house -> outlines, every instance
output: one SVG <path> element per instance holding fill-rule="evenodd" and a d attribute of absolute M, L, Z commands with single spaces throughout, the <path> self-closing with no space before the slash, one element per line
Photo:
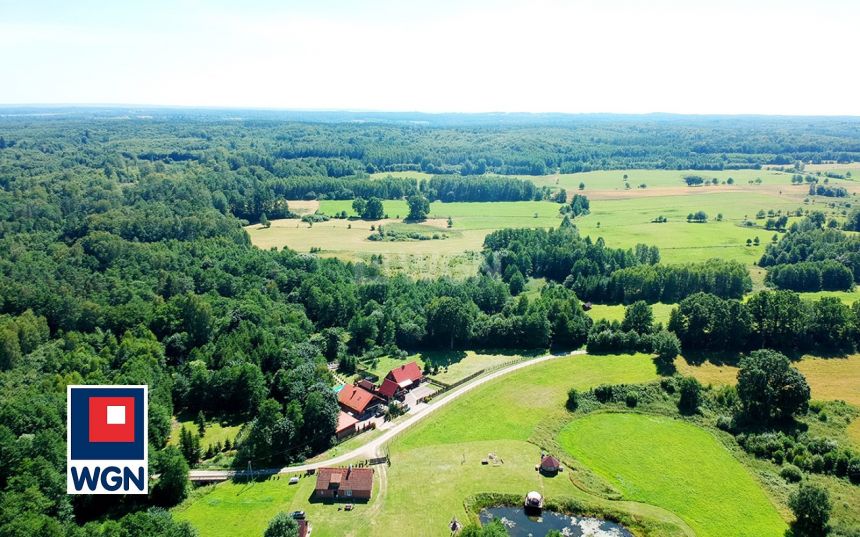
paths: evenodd
<path fill-rule="evenodd" d="M 351 384 L 345 384 L 342 389 L 338 392 L 338 401 L 344 411 L 359 419 L 367 413 L 380 402 L 379 398 L 370 392 L 366 390 Z"/>
<path fill-rule="evenodd" d="M 372 393 L 376 393 L 376 387 L 370 379 L 364 378 L 359 381 L 356 385 L 360 388 Z"/>
<path fill-rule="evenodd" d="M 420 368 L 417 363 L 414 361 L 392 369 L 385 378 L 392 380 L 400 387 L 406 389 L 411 389 L 414 385 L 418 385 L 424 379 Z"/>
<path fill-rule="evenodd" d="M 338 415 L 338 421 L 336 431 L 336 436 L 339 441 L 355 433 L 355 427 L 359 420 L 341 410 Z"/>
<path fill-rule="evenodd" d="M 541 460 L 539 469 L 542 474 L 549 475 L 555 475 L 560 471 L 561 465 L 560 461 L 556 457 L 549 455 L 544 455 Z"/>
<path fill-rule="evenodd" d="M 321 499 L 370 500 L 373 483 L 373 468 L 354 468 L 350 466 L 346 468 L 320 468 L 317 472 L 317 479 L 314 491 L 314 498 Z"/>

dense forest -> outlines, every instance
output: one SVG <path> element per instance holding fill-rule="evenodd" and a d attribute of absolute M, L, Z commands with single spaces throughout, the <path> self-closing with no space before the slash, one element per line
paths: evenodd
<path fill-rule="evenodd" d="M 187 495 L 187 473 L 195 453 L 167 445 L 172 417 L 180 413 L 248 422 L 236 444 L 236 465 L 273 466 L 301 460 L 332 445 L 338 410 L 327 363 L 349 372 L 360 358 L 403 355 L 407 350 L 494 347 L 542 349 L 618 344 L 609 325 L 594 329 L 579 301 L 682 301 L 670 325 L 684 345 L 711 345 L 716 331 L 699 338 L 688 304 L 711 300 L 716 311 L 746 311 L 751 321 L 734 346 L 801 344 L 810 329 L 853 322 L 854 314 L 823 300 L 808 311 L 782 295 L 758 295 L 745 306 L 736 300 L 750 288 L 748 275 L 733 263 L 663 266 L 657 248 L 614 249 L 580 236 L 569 218 L 556 230 L 501 230 L 486 237 L 482 271 L 465 281 L 385 277 L 377 263 L 356 264 L 286 251 L 253 248 L 241 225 L 249 220 L 291 216 L 286 198 L 393 199 L 422 194 L 442 201 L 517 200 L 547 195 L 528 180 L 498 177 L 483 183 L 480 174 L 531 174 L 615 167 L 720 168 L 811 160 L 860 160 L 857 122 L 837 119 L 740 119 L 656 117 L 650 118 L 538 116 L 532 122 L 428 119 L 426 124 L 406 123 L 398 114 L 360 123 L 327 123 L 329 115 L 284 117 L 252 111 L 239 121 L 224 112 L 57 110 L 42 118 L 26 110 L 6 109 L 0 120 L 0 536 L 192 536 L 192 528 L 175 522 L 165 510 Z M 160 476 L 147 498 L 69 496 L 65 494 L 65 385 L 75 383 L 149 384 L 150 472 Z M 772 300 L 787 301 L 792 323 L 774 332 L 755 307 Z M 369 179 L 368 173 L 416 169 L 438 175 L 425 182 L 396 178 Z M 660 329 L 634 343 L 650 349 L 672 349 L 674 336 Z M 545 277 L 550 281 L 538 294 L 521 294 L 527 277 Z M 834 347 L 854 346 L 854 330 L 829 336 Z M 818 261 L 820 256 L 799 249 L 784 262 Z M 796 249 L 781 241 L 768 253 L 778 260 Z M 584 197 L 567 211 L 573 216 L 589 209 Z M 636 322 L 617 330 L 636 333 Z"/>

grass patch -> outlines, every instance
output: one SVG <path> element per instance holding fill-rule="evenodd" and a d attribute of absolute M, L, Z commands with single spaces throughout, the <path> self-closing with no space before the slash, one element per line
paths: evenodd
<path fill-rule="evenodd" d="M 587 312 L 588 316 L 595 321 L 602 319 L 621 322 L 624 319 L 625 305 L 611 305 L 593 304 L 592 309 Z M 667 326 L 671 312 L 677 305 L 672 304 L 655 303 L 651 305 L 655 323 L 656 322 Z"/>
<path fill-rule="evenodd" d="M 216 422 L 207 422 L 204 435 L 201 439 L 201 448 L 205 451 L 208 446 L 220 442 L 222 446 L 228 438 L 232 444 L 234 442 L 242 426 L 241 424 L 224 424 Z M 171 430 L 170 438 L 168 443 L 172 445 L 179 445 L 180 434 L 183 427 L 189 428 L 192 432 L 196 434 L 198 430 L 196 424 L 191 419 L 180 421 L 174 421 Z"/>
<path fill-rule="evenodd" d="M 572 455 L 610 482 L 628 498 L 663 507 L 677 514 L 689 524 L 700 537 L 751 537 L 782 536 L 787 526 L 776 509 L 755 480 L 709 432 L 689 424 L 667 418 L 634 414 L 597 413 L 576 419 L 560 433 L 560 443 Z"/>

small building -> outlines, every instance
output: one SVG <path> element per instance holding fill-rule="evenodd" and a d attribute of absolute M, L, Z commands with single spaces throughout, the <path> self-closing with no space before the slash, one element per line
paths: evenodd
<path fill-rule="evenodd" d="M 405 392 L 414 388 L 420 385 L 423 379 L 423 375 L 420 368 L 417 363 L 414 361 L 392 369 L 385 377 L 377 392 L 381 396 L 389 400 L 393 398 L 401 398 Z"/>
<path fill-rule="evenodd" d="M 356 418 L 360 419 L 371 411 L 371 409 L 381 402 L 374 394 L 352 384 L 345 384 L 342 389 L 338 392 L 338 401 L 342 409 Z"/>
<path fill-rule="evenodd" d="M 373 483 L 373 468 L 354 468 L 350 466 L 346 468 L 320 468 L 317 472 L 317 479 L 314 491 L 314 498 L 321 499 L 369 500 L 371 496 Z"/>
<path fill-rule="evenodd" d="M 375 384 L 369 379 L 366 378 L 359 380 L 356 384 L 358 387 L 374 394 L 377 390 Z"/>
<path fill-rule="evenodd" d="M 359 420 L 341 410 L 338 415 L 338 421 L 336 431 L 336 436 L 339 441 L 355 433 L 355 427 Z"/>
<path fill-rule="evenodd" d="M 539 469 L 542 474 L 547 475 L 554 475 L 558 473 L 561 469 L 561 465 L 560 461 L 556 457 L 549 455 L 544 455 L 541 460 Z"/>
<path fill-rule="evenodd" d="M 297 521 L 298 525 L 298 537 L 309 537 L 311 533 L 311 529 L 309 524 L 306 519 L 301 519 Z"/>
<path fill-rule="evenodd" d="M 586 302 L 582 304 L 582 307 L 583 311 L 589 311 L 593 308 L 593 304 L 590 302 Z"/>

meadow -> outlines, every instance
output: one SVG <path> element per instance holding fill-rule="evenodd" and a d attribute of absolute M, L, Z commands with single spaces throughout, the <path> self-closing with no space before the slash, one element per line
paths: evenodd
<path fill-rule="evenodd" d="M 699 537 L 775 537 L 784 535 L 786 526 L 773 504 L 751 474 L 707 431 L 690 424 L 670 418 L 635 414 L 594 413 L 574 420 L 560 433 L 560 443 L 568 452 L 618 489 L 626 498 L 664 507 L 681 516 L 694 530 Z"/>
<path fill-rule="evenodd" d="M 807 356 L 793 364 L 806 378 L 810 386 L 813 399 L 826 400 L 842 400 L 860 407 L 860 354 L 854 354 L 846 357 L 820 358 Z M 717 364 L 707 361 L 699 365 L 692 365 L 679 357 L 676 361 L 676 366 L 680 374 L 697 377 L 702 384 L 723 385 L 733 385 L 736 381 L 738 368 L 733 364 Z"/>

